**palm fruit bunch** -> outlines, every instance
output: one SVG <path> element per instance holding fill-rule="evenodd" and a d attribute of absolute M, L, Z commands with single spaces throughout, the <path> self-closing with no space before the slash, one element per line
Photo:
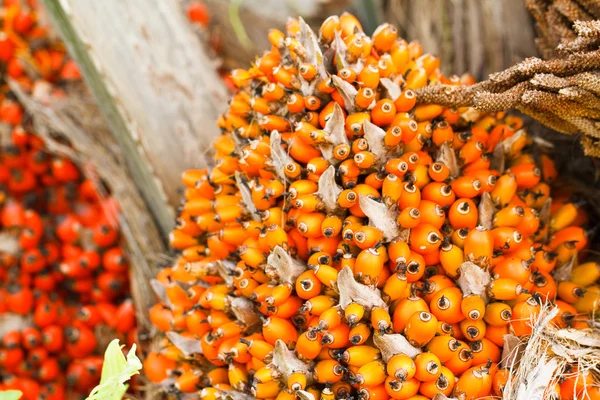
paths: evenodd
<path fill-rule="evenodd" d="M 0 40 L 0 127 L 3 139 L 0 149 L 0 390 L 22 390 L 24 400 L 55 400 L 84 398 L 100 379 L 104 348 L 108 340 L 117 337 L 131 345 L 135 332 L 135 314 L 129 291 L 129 270 L 127 258 L 119 244 L 118 207 L 112 198 L 100 195 L 92 181 L 85 178 L 75 164 L 67 158 L 51 154 L 41 137 L 34 132 L 30 116 L 7 86 L 7 78 L 14 79 L 28 94 L 48 92 L 54 96 L 65 96 L 63 87 L 79 77 L 79 71 L 59 45 L 49 40 L 46 30 L 38 24 L 35 9 L 14 1 L 5 1 L 2 10 L 2 36 Z"/>
<path fill-rule="evenodd" d="M 417 105 L 415 90 L 430 84 L 472 84 L 472 77 L 445 77 L 439 70 L 439 59 L 423 52 L 419 43 L 400 40 L 394 27 L 384 23 L 369 38 L 354 15 L 328 17 L 316 35 L 302 19 L 289 20 L 286 33 L 276 30 L 268 32 L 272 47 L 250 69 L 231 72 L 238 90 L 218 123 L 223 133 L 214 141 L 214 164 L 210 169 L 184 171 L 185 199 L 169 241 L 179 255 L 172 265 L 161 270 L 154 284 L 159 301 L 149 312 L 154 326 L 167 333 L 159 348 L 144 360 L 145 375 L 171 398 L 230 399 L 438 399 L 453 396 L 459 399 L 489 399 L 500 396 L 518 367 L 500 365 L 506 333 L 525 340 L 532 331 L 531 321 L 545 306 L 559 307 L 552 324 L 560 328 L 589 329 L 588 317 L 598 306 L 600 266 L 579 253 L 589 244 L 588 213 L 566 188 L 556 188 L 557 170 L 551 156 L 526 131 L 521 118 L 504 113 L 485 114 L 468 107 L 453 109 L 434 104 Z M 546 391 L 543 398 L 574 399 L 586 388 L 592 399 L 599 399 L 597 376 L 573 368 Z"/>

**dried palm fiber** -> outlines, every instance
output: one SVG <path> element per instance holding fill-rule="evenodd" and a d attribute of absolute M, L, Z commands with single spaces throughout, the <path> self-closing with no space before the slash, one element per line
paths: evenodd
<path fill-rule="evenodd" d="M 582 373 L 597 376 L 600 359 L 600 334 L 598 329 L 576 330 L 568 328 L 558 328 L 551 322 L 558 314 L 559 310 L 547 302 L 542 308 L 541 312 L 532 317 L 530 323 L 534 328 L 532 334 L 525 340 L 511 334 L 505 335 L 505 345 L 502 356 L 502 366 L 511 371 L 511 376 L 503 390 L 502 400 L 554 399 L 561 398 L 555 389 L 561 378 L 570 378 L 578 373 Z M 583 391 L 575 398 L 580 399 L 591 398 L 588 390 L 592 390 L 583 384 Z M 432 400 L 456 400 L 439 394 Z M 569 393 L 560 393 L 561 396 Z"/>
<path fill-rule="evenodd" d="M 436 103 L 448 106 L 474 106 L 477 110 L 491 112 L 512 109 L 516 109 L 536 119 L 546 125 L 562 133 L 573 135 L 583 134 L 581 141 L 585 154 L 596 157 L 600 156 L 600 97 L 600 20 L 592 21 L 576 21 L 572 24 L 577 35 L 573 40 L 566 39 L 554 49 L 562 57 L 546 60 L 532 57 L 504 71 L 491 75 L 488 80 L 469 86 L 451 86 L 441 85 L 425 87 L 417 91 L 418 101 L 422 103 Z M 545 34 L 541 26 L 542 39 L 547 40 L 552 34 Z M 560 10 L 569 10 L 564 4 Z M 534 9 L 533 14 L 537 20 L 537 15 Z"/>
<path fill-rule="evenodd" d="M 504 361 L 510 369 L 515 369 L 514 378 L 509 380 L 504 390 L 504 399 L 524 400 L 534 398 L 547 398 L 542 396 L 552 396 L 553 389 L 561 377 L 568 378 L 579 372 L 584 374 L 597 375 L 599 371 L 597 366 L 600 359 L 600 335 L 598 329 L 592 329 L 576 331 L 571 329 L 559 329 L 550 321 L 558 315 L 558 309 L 546 304 L 539 313 L 530 321 L 534 329 L 532 334 L 525 342 L 511 335 L 505 335 L 505 343 L 512 343 L 511 347 L 505 346 Z M 587 391 L 592 389 L 584 386 L 583 392 L 576 398 L 586 398 Z"/>

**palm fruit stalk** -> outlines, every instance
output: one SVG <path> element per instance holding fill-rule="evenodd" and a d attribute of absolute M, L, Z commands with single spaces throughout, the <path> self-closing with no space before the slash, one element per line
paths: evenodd
<path fill-rule="evenodd" d="M 539 320 L 556 332 L 573 331 L 597 338 L 589 318 L 598 306 L 600 265 L 586 257 L 591 233 L 584 201 L 577 201 L 561 185 L 551 153 L 528 133 L 520 117 L 502 112 L 484 113 L 467 106 L 456 108 L 435 104 L 416 104 L 415 89 L 441 84 L 453 86 L 474 84 L 472 77 L 443 76 L 437 57 L 424 53 L 419 43 L 402 41 L 393 25 L 383 24 L 369 38 L 354 15 L 329 16 L 316 34 L 301 18 L 289 20 L 286 33 L 274 29 L 268 33 L 272 47 L 248 69 L 231 72 L 238 90 L 218 124 L 223 133 L 214 141 L 214 164 L 210 169 L 184 171 L 185 199 L 169 242 L 179 255 L 170 267 L 163 269 L 153 283 L 159 301 L 149 312 L 154 325 L 167 334 L 160 350 L 149 354 L 144 363 L 146 376 L 169 398 L 232 399 L 438 399 L 448 397 L 471 399 L 498 397 L 531 376 L 525 367 L 521 375 L 514 349 L 526 346 L 532 336 L 541 344 Z M 598 398 L 597 377 L 589 361 L 547 362 L 541 387 L 524 384 L 519 393 L 544 398 L 576 399 L 585 390 Z M 557 356 L 541 346 L 532 350 L 542 361 Z"/>

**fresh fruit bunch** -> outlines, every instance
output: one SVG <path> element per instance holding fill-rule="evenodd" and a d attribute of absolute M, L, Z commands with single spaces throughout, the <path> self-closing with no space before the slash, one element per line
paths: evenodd
<path fill-rule="evenodd" d="M 105 344 L 115 336 L 131 344 L 135 330 L 135 313 L 129 293 L 128 261 L 120 246 L 117 219 L 118 208 L 113 199 L 100 195 L 91 181 L 84 178 L 81 172 L 71 160 L 49 153 L 44 142 L 33 130 L 30 118 L 6 85 L 7 76 L 17 81 L 27 93 L 43 88 L 54 95 L 65 95 L 60 86 L 79 77 L 76 65 L 67 59 L 63 50 L 49 40 L 43 27 L 38 26 L 33 2 L 26 6 L 14 1 L 5 1 L 2 10 L 3 33 L 0 42 L 0 68 L 4 74 L 0 86 L 0 122 L 3 138 L 0 150 L 0 390 L 21 389 L 26 400 L 42 399 L 51 400 L 84 398 L 99 381 Z"/>
<path fill-rule="evenodd" d="M 150 310 L 151 321 L 168 336 L 161 349 L 145 358 L 145 375 L 176 397 L 182 392 L 201 399 L 429 399 L 441 395 L 472 399 L 499 397 L 517 365 L 500 365 L 506 333 L 525 339 L 532 333 L 532 320 L 544 307 L 557 306 L 560 312 L 551 322 L 558 328 L 589 329 L 588 317 L 598 306 L 600 266 L 592 260 L 581 264 L 589 238 L 587 213 L 567 189 L 553 188 L 558 174 L 553 160 L 526 131 L 521 118 L 502 113 L 487 115 L 470 108 L 449 109 L 436 104 L 416 105 L 415 89 L 434 84 L 471 84 L 471 77 L 445 77 L 439 70 L 439 59 L 423 52 L 419 43 L 400 40 L 394 27 L 384 23 L 369 38 L 354 15 L 327 18 L 316 35 L 300 18 L 288 21 L 287 34 L 273 29 L 268 35 L 273 47 L 249 69 L 232 71 L 232 78 L 239 90 L 218 122 L 223 134 L 214 141 L 214 165 L 211 169 L 184 171 L 185 199 L 169 242 L 180 253 L 173 265 L 161 271 L 155 284 L 161 301 Z M 589 372 L 572 368 L 543 396 L 572 400 L 588 385 L 588 392 L 598 399 L 598 380 Z"/>

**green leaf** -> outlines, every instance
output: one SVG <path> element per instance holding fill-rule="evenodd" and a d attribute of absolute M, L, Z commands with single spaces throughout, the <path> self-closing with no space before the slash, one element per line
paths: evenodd
<path fill-rule="evenodd" d="M 119 339 L 114 339 L 109 345 L 105 353 L 100 384 L 94 388 L 86 400 L 120 400 L 126 392 L 128 387 L 126 383 L 133 375 L 138 374 L 142 367 L 142 363 L 135 354 L 136 347 L 135 343 L 125 358 L 121 350 L 123 346 L 119 345 Z"/>
<path fill-rule="evenodd" d="M 20 400 L 23 394 L 21 391 L 17 390 L 9 390 L 7 391 L 0 391 L 0 400 Z"/>

